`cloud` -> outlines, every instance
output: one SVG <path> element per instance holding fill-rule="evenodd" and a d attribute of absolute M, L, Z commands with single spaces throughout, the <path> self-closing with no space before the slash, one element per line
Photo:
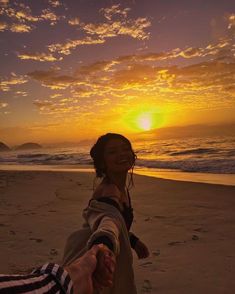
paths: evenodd
<path fill-rule="evenodd" d="M 23 23 L 28 22 L 36 22 L 40 20 L 39 17 L 35 16 L 32 15 L 32 13 L 31 8 L 23 3 L 18 3 L 16 2 L 15 4 L 14 2 L 12 7 L 8 6 L 4 8 L 4 6 L 1 10 L 1 14 L 6 16 L 11 19 L 16 20 Z"/>
<path fill-rule="evenodd" d="M 16 91 L 15 94 L 17 96 L 25 97 L 28 96 L 28 93 L 24 91 Z"/>
<path fill-rule="evenodd" d="M 225 86 L 233 85 L 234 81 L 235 69 L 235 63 L 227 63 L 215 61 L 207 61 L 182 68 L 176 67 L 169 68 L 169 73 L 174 74 L 176 78 L 173 84 L 173 87 L 178 87 L 182 88 L 186 87 L 189 89 L 195 88 L 196 89 L 203 89 L 207 91 L 210 89 L 217 89 L 223 90 Z"/>
<path fill-rule="evenodd" d="M 18 53 L 17 55 L 20 59 L 25 60 L 32 60 L 44 62 L 52 62 L 60 60 L 64 59 L 62 58 L 64 57 L 57 58 L 50 53 L 46 54 L 47 53 L 39 53 L 35 52 L 37 53 L 26 53 L 22 54 Z"/>
<path fill-rule="evenodd" d="M 13 24 L 12 26 L 11 24 L 10 30 L 15 33 L 27 33 L 31 31 L 32 29 L 32 27 L 28 25 L 22 24 Z"/>
<path fill-rule="evenodd" d="M 116 63 L 115 61 L 99 61 L 92 64 L 84 66 L 82 66 L 75 72 L 75 76 L 80 75 L 91 75 L 98 72 L 103 71 L 110 71 L 111 69 Z"/>
<path fill-rule="evenodd" d="M 58 16 L 48 8 L 49 9 L 46 9 L 42 10 L 42 14 L 40 15 L 40 19 L 45 20 L 51 21 L 50 22 L 51 25 L 55 25 L 59 19 L 60 21 L 60 19 L 65 17 L 59 16 Z"/>
<path fill-rule="evenodd" d="M 52 89 L 65 89 L 70 86 L 78 82 L 76 78 L 69 76 L 64 75 L 60 75 L 54 70 L 50 70 L 48 71 L 35 71 L 28 74 L 29 77 L 38 81 L 42 83 L 42 85 L 48 87 Z"/>
<path fill-rule="evenodd" d="M 121 35 L 126 35 L 136 39 L 142 40 L 149 39 L 150 34 L 144 30 L 151 26 L 151 22 L 147 18 L 141 17 L 134 19 L 128 18 L 128 13 L 130 10 L 130 8 L 121 9 L 119 3 L 118 5 L 114 5 L 109 8 L 104 8 L 99 11 L 104 14 L 105 22 L 101 23 L 91 23 L 85 24 L 81 23 L 81 28 L 88 34 L 93 35 L 97 35 L 101 38 L 106 38 L 115 37 Z"/>
<path fill-rule="evenodd" d="M 104 8 L 100 9 L 100 12 L 103 13 L 105 18 L 110 21 L 114 16 L 121 16 L 125 18 L 127 18 L 128 13 L 130 10 L 130 8 L 120 9 L 121 4 L 116 4 L 118 5 L 114 5 L 109 8 Z"/>
<path fill-rule="evenodd" d="M 235 28 L 235 14 L 232 14 L 228 16 L 228 29 L 230 30 L 234 30 Z"/>
<path fill-rule="evenodd" d="M 28 79 L 24 76 L 18 76 L 14 74 L 12 74 L 12 76 L 10 78 L 6 79 L 2 79 L 0 82 L 0 91 L 9 91 L 11 90 L 11 86 L 13 86 L 26 83 L 27 81 L 28 83 Z"/>
<path fill-rule="evenodd" d="M 125 56 L 121 56 L 116 59 L 116 62 L 121 63 L 126 62 L 124 63 L 133 62 L 154 62 L 174 59 L 181 58 L 189 59 L 193 58 L 202 57 L 206 57 L 211 56 L 215 58 L 222 58 L 222 54 L 224 58 L 234 57 L 233 52 L 234 52 L 232 40 L 222 39 L 217 42 L 210 44 L 203 48 L 197 48 L 189 47 L 184 49 L 176 48 L 169 51 L 156 53 L 138 54 L 129 55 Z"/>
<path fill-rule="evenodd" d="M 50 98 L 53 99 L 58 98 L 62 96 L 62 94 L 57 93 L 55 94 L 50 95 Z"/>
<path fill-rule="evenodd" d="M 38 100 L 36 100 L 32 103 L 40 109 L 40 110 L 44 110 L 50 108 L 48 109 L 53 109 L 53 103 L 50 101 L 46 100 L 42 101 Z"/>
<path fill-rule="evenodd" d="M 148 39 L 150 35 L 143 30 L 151 25 L 151 24 L 147 19 L 143 18 L 139 18 L 135 20 L 128 20 L 123 23 L 123 22 L 119 21 L 115 21 L 111 23 L 93 24 L 88 24 L 83 26 L 83 30 L 88 34 L 93 35 L 97 35 L 101 38 L 108 38 L 115 37 L 119 35 L 126 35 L 136 39 L 143 40 Z"/>
<path fill-rule="evenodd" d="M 8 105 L 8 103 L 2 102 L 0 102 L 0 110 L 2 108 L 6 108 Z"/>
<path fill-rule="evenodd" d="M 35 28 L 35 26 L 32 26 L 31 23 L 35 23 L 45 21 L 50 21 L 50 25 L 55 25 L 59 20 L 65 18 L 64 16 L 59 16 L 49 8 L 43 9 L 40 14 L 36 16 L 32 14 L 32 12 L 31 7 L 23 3 L 15 2 L 10 3 L 10 2 L 5 5 L 3 5 L 0 9 L 0 15 L 2 15 L 6 20 L 4 21 L 8 24 L 7 25 L 12 32 L 28 32 Z M 50 4 L 52 7 L 56 7 L 60 5 L 60 1 L 50 1 Z"/>
<path fill-rule="evenodd" d="M 33 103 L 39 110 L 41 114 L 53 115 L 53 117 L 60 116 L 63 114 L 67 113 L 76 112 L 78 111 L 79 107 L 78 105 L 72 105 L 74 104 L 69 105 L 69 104 L 71 101 L 70 97 L 65 99 L 62 99 L 58 101 L 54 102 L 46 100 L 35 100 Z"/>
<path fill-rule="evenodd" d="M 135 104 L 143 105 L 143 97 L 152 105 L 163 105 L 172 107 L 176 110 L 181 108 L 199 110 L 209 108 L 229 107 L 234 105 L 235 99 L 235 64 L 234 55 L 235 51 L 234 42 L 232 37 L 233 17 L 229 16 L 228 29 L 231 33 L 214 42 L 209 43 L 201 47 L 193 47 L 177 48 L 164 52 L 155 52 L 122 56 L 116 58 L 112 60 L 100 60 L 88 65 L 82 65 L 70 75 L 65 74 L 59 69 L 44 71 L 34 71 L 27 75 L 52 90 L 61 89 L 63 94 L 50 95 L 51 100 L 36 101 L 35 105 L 39 108 L 40 112 L 51 116 L 79 111 L 79 114 L 88 115 L 104 113 L 113 106 L 111 112 L 125 111 Z M 92 32 L 92 26 L 95 26 L 94 35 L 78 40 L 68 40 L 62 44 L 52 44 L 48 47 L 50 52 L 68 55 L 73 50 L 79 46 L 91 44 L 104 43 L 106 38 L 119 35 L 120 23 L 125 23 L 123 30 L 130 28 L 130 32 L 125 33 L 133 36 L 134 28 L 130 24 L 128 17 L 128 11 L 121 13 L 119 4 L 106 11 L 101 11 L 105 17 L 105 22 L 97 24 L 77 24 L 88 34 L 88 26 Z M 181 66 L 177 64 L 191 64 L 186 66 Z M 137 25 L 136 39 L 139 33 Z M 64 97 L 65 93 L 69 96 Z M 188 60 L 183 63 L 182 60 Z"/>
<path fill-rule="evenodd" d="M 82 66 L 75 71 L 73 75 L 61 75 L 60 70 L 54 71 L 39 71 L 29 74 L 30 77 L 38 81 L 43 85 L 53 89 L 68 89 L 72 97 L 68 99 L 61 96 L 55 96 L 57 103 L 50 104 L 46 103 L 40 111 L 48 114 L 73 112 L 79 109 L 80 112 L 87 113 L 91 111 L 102 111 L 112 103 L 114 109 L 128 108 L 127 104 L 134 100 L 136 104 L 141 104 L 144 96 L 148 100 L 150 104 L 169 105 L 176 108 L 184 106 L 185 108 L 204 109 L 210 107 L 222 107 L 234 104 L 235 98 L 234 78 L 235 74 L 235 63 L 229 63 L 216 60 L 216 58 L 188 66 L 180 67 L 175 65 L 170 67 L 167 58 L 164 65 L 161 60 L 161 67 L 158 63 L 154 64 L 148 60 L 166 58 L 167 55 L 146 55 L 146 54 L 134 59 L 129 56 L 125 58 L 107 61 L 100 61 L 86 66 Z M 197 50 L 187 49 L 181 50 L 179 49 L 168 55 L 171 59 L 174 54 L 182 59 L 181 52 L 187 52 L 187 58 L 201 58 L 198 53 L 203 49 Z"/>
<path fill-rule="evenodd" d="M 101 44 L 105 42 L 105 40 L 101 39 L 96 39 L 89 37 L 87 37 L 83 39 L 73 40 L 67 40 L 67 42 L 63 43 L 52 44 L 48 46 L 49 51 L 54 52 L 56 52 L 62 54 L 67 55 L 71 54 L 71 50 L 72 50 L 79 46 L 84 45 L 88 45 Z"/>
<path fill-rule="evenodd" d="M 69 21 L 68 19 L 68 24 L 72 26 L 76 26 L 80 24 L 80 19 L 77 17 L 73 18 L 72 17 Z"/>
<path fill-rule="evenodd" d="M 110 8 L 101 9 L 100 12 L 104 14 L 105 22 L 101 23 L 84 23 L 78 18 L 73 18 L 68 21 L 69 25 L 75 25 L 79 27 L 87 36 L 82 39 L 67 40 L 63 43 L 58 43 L 49 45 L 48 48 L 50 52 L 56 52 L 60 54 L 67 55 L 71 54 L 72 50 L 76 49 L 78 46 L 85 45 L 92 45 L 101 44 L 105 43 L 107 38 L 115 37 L 123 35 L 129 36 L 135 39 L 144 40 L 149 38 L 150 34 L 144 30 L 151 26 L 151 22 L 146 18 L 129 19 L 127 18 L 130 8 L 120 9 L 120 5 L 114 5 Z"/>
<path fill-rule="evenodd" d="M 0 22 L 0 31 L 3 31 L 7 29 L 8 25 L 4 22 Z"/>
<path fill-rule="evenodd" d="M 7 6 L 9 4 L 9 0 L 0 0 L 0 5 L 3 6 Z"/>
<path fill-rule="evenodd" d="M 33 28 L 33 27 L 28 25 L 19 23 L 15 23 L 10 25 L 5 22 L 0 22 L 0 31 L 10 30 L 11 32 L 18 33 L 26 33 L 30 32 Z"/>
<path fill-rule="evenodd" d="M 58 0 L 49 0 L 48 3 L 53 7 L 58 7 L 62 5 L 62 3 Z"/>

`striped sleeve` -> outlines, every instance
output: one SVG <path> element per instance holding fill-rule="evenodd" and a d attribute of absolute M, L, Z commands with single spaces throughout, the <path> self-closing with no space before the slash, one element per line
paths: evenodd
<path fill-rule="evenodd" d="M 57 264 L 51 263 L 47 263 L 41 267 L 36 269 L 29 275 L 0 275 L 0 294 L 11 293 L 13 294 L 18 293 L 51 293 L 49 294 L 57 293 L 61 293 L 72 294 L 73 292 L 72 282 L 70 278 L 68 273 L 61 267 Z"/>

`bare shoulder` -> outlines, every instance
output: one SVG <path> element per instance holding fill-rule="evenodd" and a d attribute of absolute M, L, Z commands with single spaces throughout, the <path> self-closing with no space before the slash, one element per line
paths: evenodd
<path fill-rule="evenodd" d="M 119 202 L 121 198 L 121 196 L 120 192 L 116 186 L 117 185 L 111 184 L 101 183 L 95 190 L 93 196 L 94 199 L 98 199 L 102 197 L 112 198 L 113 199 Z"/>

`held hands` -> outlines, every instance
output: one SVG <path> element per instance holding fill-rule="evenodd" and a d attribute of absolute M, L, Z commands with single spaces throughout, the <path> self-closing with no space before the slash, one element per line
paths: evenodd
<path fill-rule="evenodd" d="M 97 263 L 95 271 L 93 273 L 93 280 L 94 288 L 98 290 L 102 290 L 104 286 L 105 287 L 109 287 L 109 288 L 113 286 L 113 281 L 116 262 L 116 259 L 114 254 L 106 245 L 102 244 L 100 244 L 100 249 L 96 257 L 97 259 Z"/>
<path fill-rule="evenodd" d="M 69 265 L 65 267 L 71 278 L 73 282 L 73 286 L 74 294 L 92 294 L 94 290 L 102 290 L 103 287 L 111 287 L 114 275 L 115 268 L 116 262 L 115 257 L 111 250 L 103 244 L 98 244 L 100 245 L 95 245 L 82 256 Z"/>
<path fill-rule="evenodd" d="M 139 259 L 143 259 L 148 257 L 149 255 L 149 251 L 147 247 L 142 241 L 138 240 L 136 243 L 135 247 L 134 249 Z"/>

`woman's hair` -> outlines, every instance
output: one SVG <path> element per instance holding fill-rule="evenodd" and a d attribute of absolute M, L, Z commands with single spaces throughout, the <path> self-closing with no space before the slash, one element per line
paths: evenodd
<path fill-rule="evenodd" d="M 97 141 L 93 146 L 90 151 L 90 154 L 93 160 L 94 166 L 96 172 L 96 176 L 99 178 L 103 178 L 103 177 L 107 176 L 105 168 L 104 159 L 104 150 L 107 143 L 112 139 L 120 139 L 126 143 L 132 152 L 133 154 L 133 164 L 131 170 L 131 177 L 130 184 L 133 185 L 133 181 L 132 177 L 135 161 L 137 157 L 133 150 L 130 142 L 127 138 L 120 134 L 112 133 L 107 133 L 107 134 L 100 136 Z"/>

